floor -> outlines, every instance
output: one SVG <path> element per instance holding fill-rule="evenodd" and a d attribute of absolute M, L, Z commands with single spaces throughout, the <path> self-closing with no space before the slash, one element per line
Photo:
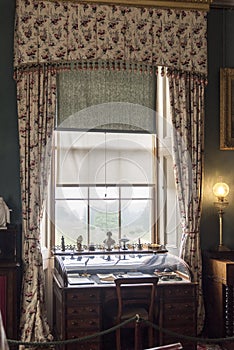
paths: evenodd
<path fill-rule="evenodd" d="M 197 346 L 197 350 L 226 350 L 226 347 L 222 347 L 216 344 L 210 345 L 201 344 Z"/>

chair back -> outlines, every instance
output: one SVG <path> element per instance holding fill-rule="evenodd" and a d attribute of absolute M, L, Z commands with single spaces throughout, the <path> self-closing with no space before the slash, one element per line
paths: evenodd
<path fill-rule="evenodd" d="M 151 277 L 123 277 L 115 279 L 116 290 L 117 294 L 118 306 L 118 313 L 117 317 L 118 321 L 121 321 L 121 318 L 126 309 L 130 307 L 133 311 L 138 309 L 139 307 L 143 307 L 147 309 L 148 315 L 148 321 L 153 319 L 156 294 L 156 289 L 158 281 L 158 277 L 153 276 Z"/>

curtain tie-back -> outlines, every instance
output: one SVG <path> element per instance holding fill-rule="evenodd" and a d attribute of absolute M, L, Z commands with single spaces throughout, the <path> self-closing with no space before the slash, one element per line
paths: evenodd
<path fill-rule="evenodd" d="M 185 232 L 185 235 L 189 236 L 191 238 L 195 238 L 195 236 L 200 232 L 197 230 L 193 230 L 195 231 L 191 231 Z"/>
<path fill-rule="evenodd" d="M 40 240 L 37 238 L 33 237 L 25 236 L 25 240 L 36 241 L 34 242 L 40 243 Z"/>

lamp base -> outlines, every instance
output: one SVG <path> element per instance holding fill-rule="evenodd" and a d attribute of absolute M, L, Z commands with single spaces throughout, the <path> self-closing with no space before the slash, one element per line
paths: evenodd
<path fill-rule="evenodd" d="M 231 250 L 227 247 L 223 245 L 219 245 L 217 250 L 220 251 L 229 251 Z"/>

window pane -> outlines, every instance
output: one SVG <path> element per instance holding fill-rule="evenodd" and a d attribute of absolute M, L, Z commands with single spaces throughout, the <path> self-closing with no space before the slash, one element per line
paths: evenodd
<path fill-rule="evenodd" d="M 152 196 L 152 188 L 150 187 L 131 186 L 127 187 L 122 187 L 121 190 L 121 197 L 122 199 L 127 198 L 151 198 Z"/>
<path fill-rule="evenodd" d="M 119 197 L 119 189 L 118 187 L 104 186 L 97 186 L 93 187 L 90 187 L 90 198 L 93 199 L 113 199 L 118 199 Z"/>
<path fill-rule="evenodd" d="M 56 187 L 55 198 L 58 199 L 73 199 L 71 198 L 78 199 L 87 199 L 88 197 L 88 188 L 86 187 Z"/>
<path fill-rule="evenodd" d="M 152 200 L 133 200 L 129 201 L 123 200 L 121 202 L 121 218 L 122 236 L 125 235 L 129 238 L 131 242 L 136 242 L 140 239 L 142 243 L 147 241 L 147 243 L 151 242 L 151 210 Z"/>
<path fill-rule="evenodd" d="M 112 232 L 112 238 L 118 243 L 119 221 L 119 204 L 118 200 L 91 200 L 90 203 L 90 242 L 94 242 L 97 244 L 102 244 L 106 237 L 107 232 L 110 231 Z"/>
<path fill-rule="evenodd" d="M 61 237 L 64 236 L 65 244 L 69 244 L 76 245 L 76 240 L 79 235 L 82 235 L 84 239 L 83 244 L 87 244 L 87 201 L 83 200 L 55 200 L 55 206 L 56 240 L 55 244 L 61 244 Z"/>
<path fill-rule="evenodd" d="M 56 163 L 57 183 L 61 184 L 117 184 L 136 183 L 153 184 L 153 174 L 152 135 L 141 135 L 123 134 L 119 133 L 115 134 L 93 133 L 83 133 L 77 132 L 77 138 L 73 131 L 70 136 L 68 132 L 64 131 L 57 134 L 57 161 Z"/>

